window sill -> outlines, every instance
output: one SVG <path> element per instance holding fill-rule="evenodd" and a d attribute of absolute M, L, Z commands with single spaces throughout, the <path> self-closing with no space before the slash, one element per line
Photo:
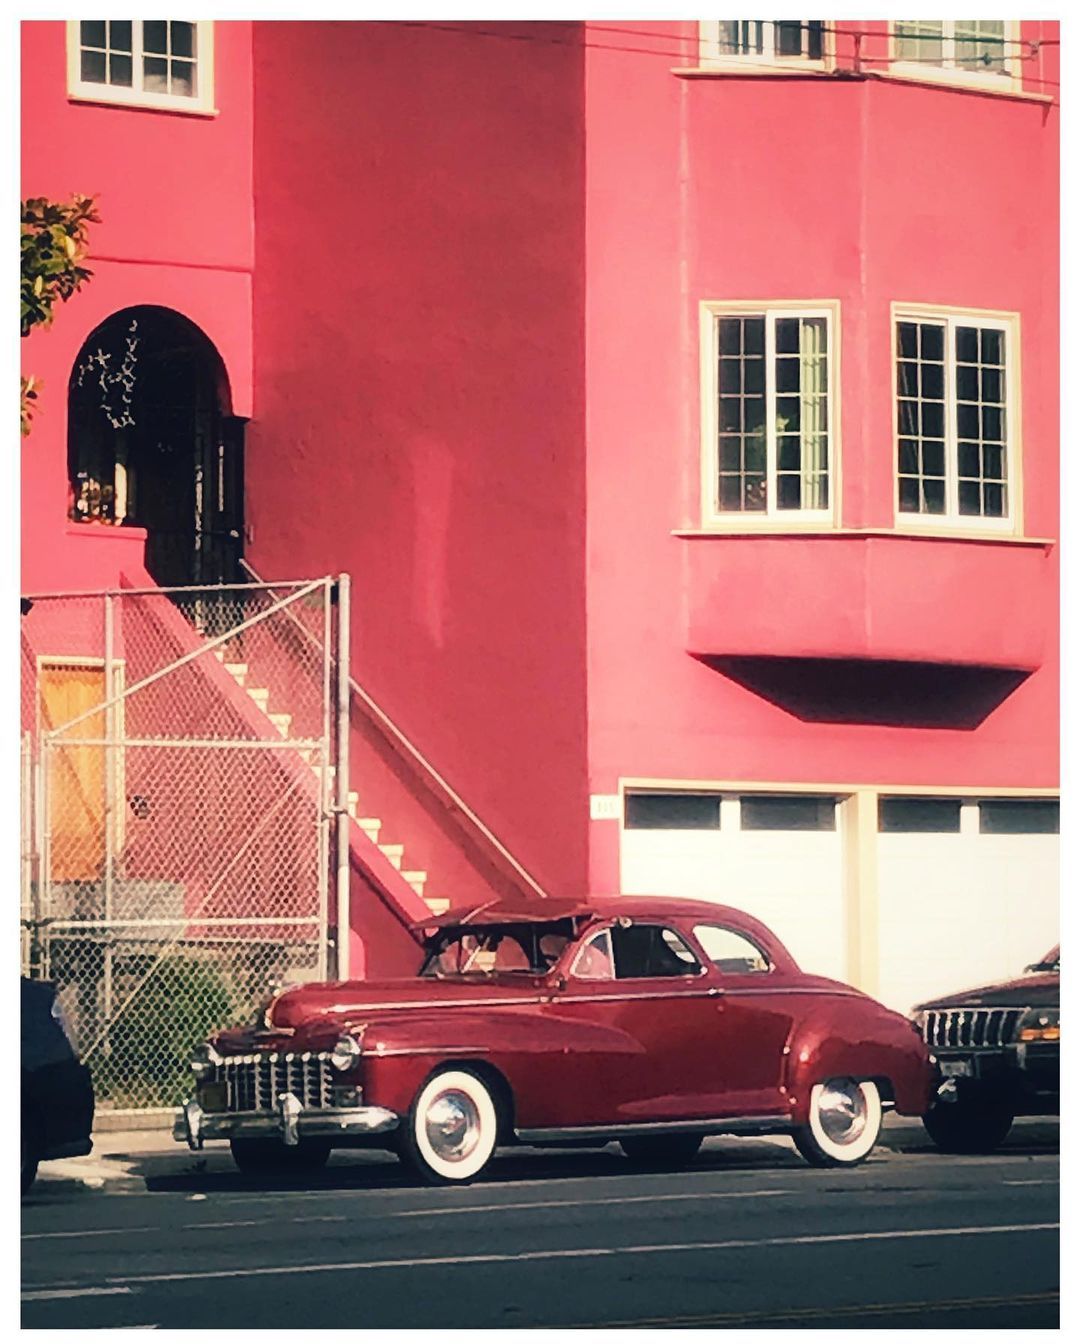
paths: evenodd
<path fill-rule="evenodd" d="M 120 525 L 98 521 L 80 523 L 69 519 L 65 528 L 65 535 L 92 538 L 96 540 L 117 539 L 144 542 L 148 539 L 148 530 L 144 527 Z"/>
<path fill-rule="evenodd" d="M 673 529 L 670 535 L 681 539 L 696 540 L 716 538 L 786 537 L 852 539 L 875 537 L 930 541 L 939 540 L 1048 548 L 1057 544 L 1055 539 L 1023 536 L 1006 533 L 988 532 L 971 529 L 887 528 L 842 528 L 819 525 L 779 524 L 775 526 L 746 527 L 742 526 Z"/>
<path fill-rule="evenodd" d="M 169 115 L 207 119 L 216 119 L 219 115 L 218 109 L 194 106 L 185 106 L 180 103 L 161 103 L 150 100 L 120 99 L 105 96 L 68 92 L 68 102 L 92 106 L 96 106 L 128 111 L 162 113 Z"/>
<path fill-rule="evenodd" d="M 863 82 L 870 81 L 907 84 L 956 92 L 1048 105 L 1057 104 L 1057 99 L 1053 95 L 1032 92 L 1016 86 L 1000 87 L 950 76 L 936 77 L 919 72 L 887 71 L 858 71 L 838 68 L 826 69 L 820 67 L 784 69 L 736 68 L 729 66 L 688 66 L 671 68 L 670 73 L 677 77 L 692 79 L 727 78 L 746 78 L 779 80 L 798 79 L 826 79 L 838 82 Z"/>
<path fill-rule="evenodd" d="M 843 77 L 847 72 L 828 67 L 820 63 L 794 64 L 790 67 L 758 66 L 748 63 L 742 66 L 736 63 L 708 65 L 671 67 L 670 73 L 680 78 L 744 78 L 785 80 L 790 78 L 815 79 Z"/>

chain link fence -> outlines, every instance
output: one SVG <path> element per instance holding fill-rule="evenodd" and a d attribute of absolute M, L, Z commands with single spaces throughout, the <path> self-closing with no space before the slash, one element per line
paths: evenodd
<path fill-rule="evenodd" d="M 55 980 L 103 1109 L 171 1107 L 182 1098 L 188 1051 L 212 1029 L 249 1017 L 276 983 L 325 977 L 328 970 L 327 930 L 333 922 L 331 833 L 337 800 L 335 667 L 339 630 L 334 579 L 301 583 L 37 596 L 23 619 L 22 776 L 24 790 L 22 904 L 24 974 Z"/>

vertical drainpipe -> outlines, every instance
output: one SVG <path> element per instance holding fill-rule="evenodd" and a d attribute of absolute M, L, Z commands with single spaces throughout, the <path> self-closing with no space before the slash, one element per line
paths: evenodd
<path fill-rule="evenodd" d="M 338 979 L 347 979 L 349 974 L 350 929 L 349 819 L 348 806 L 349 782 L 349 731 L 350 575 L 342 573 L 338 579 L 338 648 L 337 673 L 337 743 L 335 781 L 337 926 L 336 971 Z"/>

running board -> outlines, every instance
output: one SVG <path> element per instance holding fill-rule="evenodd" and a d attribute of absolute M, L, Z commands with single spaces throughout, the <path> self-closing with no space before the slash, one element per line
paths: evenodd
<path fill-rule="evenodd" d="M 581 1139 L 615 1140 L 625 1136 L 679 1133 L 710 1135 L 723 1134 L 789 1134 L 797 1128 L 785 1115 L 764 1115 L 759 1117 L 738 1117 L 692 1120 L 644 1122 L 622 1124 L 520 1129 L 515 1129 L 515 1136 L 522 1143 L 542 1143 Z"/>

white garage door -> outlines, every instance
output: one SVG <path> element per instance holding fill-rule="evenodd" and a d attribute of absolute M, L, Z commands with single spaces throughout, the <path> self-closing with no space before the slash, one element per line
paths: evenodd
<path fill-rule="evenodd" d="M 903 1013 L 918 1002 L 957 990 L 1017 975 L 1025 965 L 1039 959 L 1059 939 L 1057 802 L 1020 800 L 962 801 L 954 799 L 882 798 L 879 811 L 878 858 L 879 933 L 879 998 Z"/>
<path fill-rule="evenodd" d="M 760 919 L 782 939 L 804 971 L 844 979 L 845 972 L 842 854 L 836 797 L 805 795 L 743 795 L 627 793 L 621 856 L 621 883 L 623 894 L 701 899 L 737 907 Z"/>

